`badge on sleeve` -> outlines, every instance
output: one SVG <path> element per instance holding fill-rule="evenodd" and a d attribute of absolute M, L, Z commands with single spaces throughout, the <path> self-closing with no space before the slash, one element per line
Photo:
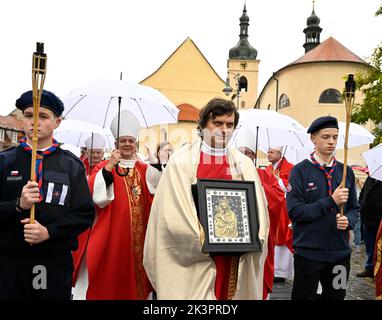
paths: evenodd
<path fill-rule="evenodd" d="M 6 180 L 9 181 L 20 181 L 22 180 L 22 176 L 20 175 L 18 170 L 12 170 L 8 176 L 7 176 Z"/>
<path fill-rule="evenodd" d="M 306 190 L 308 192 L 312 191 L 317 190 L 317 188 L 313 182 L 309 182 Z"/>

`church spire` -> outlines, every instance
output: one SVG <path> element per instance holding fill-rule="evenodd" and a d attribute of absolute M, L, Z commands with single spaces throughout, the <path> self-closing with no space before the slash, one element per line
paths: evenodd
<path fill-rule="evenodd" d="M 242 15 L 240 18 L 240 30 L 239 41 L 237 45 L 229 50 L 229 59 L 240 60 L 256 60 L 257 54 L 257 50 L 250 45 L 248 41 L 248 33 L 249 19 L 246 8 L 246 4 L 245 2 Z"/>
<path fill-rule="evenodd" d="M 319 17 L 316 15 L 315 10 L 315 0 L 312 1 L 313 7 L 311 15 L 307 18 L 307 26 L 303 31 L 305 34 L 305 42 L 303 46 L 305 49 L 305 53 L 306 53 L 313 49 L 320 44 L 320 34 L 322 30 L 322 29 L 319 25 L 320 21 Z"/>

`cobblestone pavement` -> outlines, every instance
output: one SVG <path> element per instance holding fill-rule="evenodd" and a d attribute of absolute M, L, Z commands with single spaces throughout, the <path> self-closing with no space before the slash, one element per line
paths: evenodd
<path fill-rule="evenodd" d="M 368 278 L 361 278 L 356 276 L 357 273 L 363 271 L 364 267 L 365 255 L 365 246 L 362 244 L 360 247 L 360 252 L 356 252 L 355 248 L 353 248 L 351 259 L 351 270 L 348 284 L 347 293 L 345 300 L 375 300 L 375 290 L 374 279 Z M 273 300 L 291 300 L 291 294 L 293 279 L 288 279 L 283 283 L 275 283 L 273 289 L 270 299 Z"/>

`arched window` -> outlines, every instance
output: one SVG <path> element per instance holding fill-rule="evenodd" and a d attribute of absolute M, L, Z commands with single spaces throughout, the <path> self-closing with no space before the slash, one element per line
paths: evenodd
<path fill-rule="evenodd" d="M 284 107 L 288 107 L 290 106 L 290 102 L 289 98 L 286 94 L 282 94 L 279 99 L 279 109 L 286 108 Z"/>
<path fill-rule="evenodd" d="M 320 95 L 319 99 L 319 103 L 334 103 L 332 104 L 342 103 L 342 100 L 341 93 L 337 90 L 333 88 L 331 88 L 323 91 Z"/>
<path fill-rule="evenodd" d="M 241 76 L 239 80 L 239 89 L 242 93 L 242 91 L 247 92 L 248 90 L 248 84 L 247 80 L 245 76 Z"/>

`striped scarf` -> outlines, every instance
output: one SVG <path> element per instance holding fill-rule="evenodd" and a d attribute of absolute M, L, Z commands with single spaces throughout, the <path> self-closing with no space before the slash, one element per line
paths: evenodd
<path fill-rule="evenodd" d="M 42 173 L 43 161 L 44 157 L 49 155 L 56 151 L 59 146 L 58 142 L 54 139 L 52 139 L 52 145 L 47 149 L 43 151 L 37 151 L 36 158 L 36 179 L 38 183 L 39 191 L 40 195 L 39 200 L 40 203 L 43 199 L 42 178 Z M 27 138 L 23 137 L 19 142 L 23 149 L 25 151 L 30 154 L 32 154 L 32 149 L 26 142 Z"/>
<path fill-rule="evenodd" d="M 336 165 L 337 167 L 337 162 L 335 158 L 333 156 L 333 164 L 329 172 L 325 171 L 327 170 L 313 157 L 314 152 L 310 154 L 310 157 L 313 163 L 322 171 L 323 171 L 327 180 L 328 188 L 328 192 L 331 197 L 332 193 L 332 173 L 334 172 Z"/>

